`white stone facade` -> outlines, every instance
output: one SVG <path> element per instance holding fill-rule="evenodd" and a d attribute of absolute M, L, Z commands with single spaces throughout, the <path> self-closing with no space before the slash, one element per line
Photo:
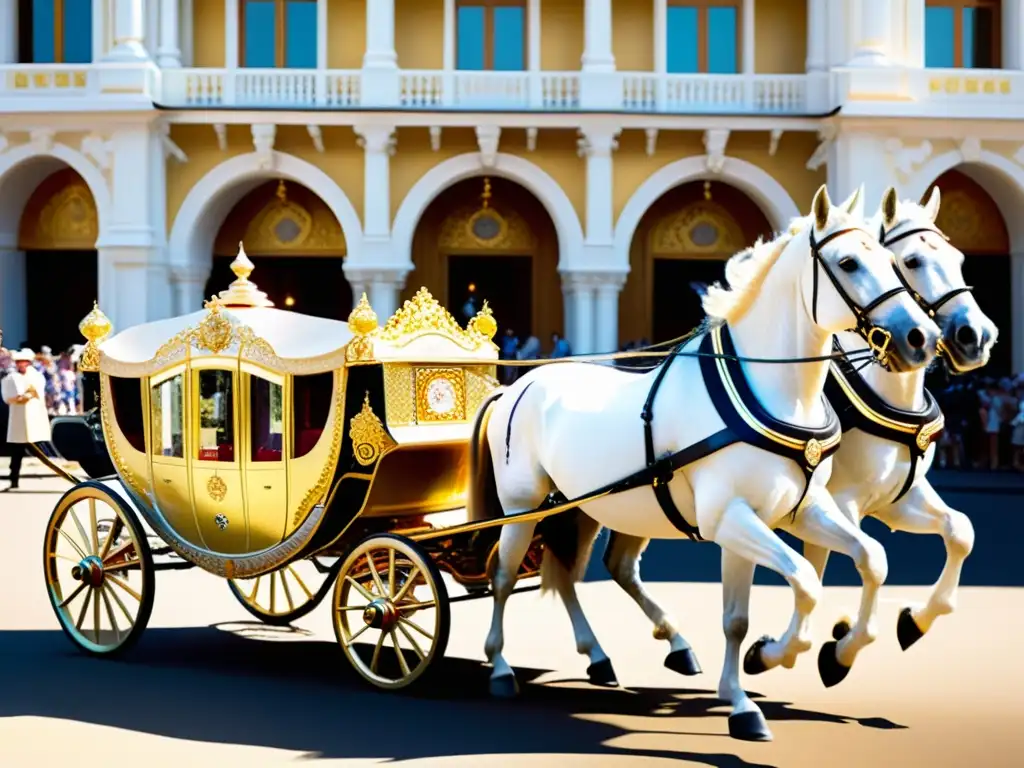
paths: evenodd
<path fill-rule="evenodd" d="M 747 131 L 772 131 L 773 150 L 783 133 L 815 133 L 819 148 L 804 161 L 809 168 L 827 168 L 828 189 L 838 199 L 863 182 L 872 206 L 891 183 L 906 197 L 919 197 L 944 170 L 965 165 L 997 202 L 1010 230 L 1013 259 L 1013 307 L 1024 308 L 1024 150 L 1024 93 L 1024 11 L 1021 0 L 1003 0 L 1003 71 L 924 69 L 924 0 L 806 0 L 807 66 L 802 74 L 769 75 L 753 71 L 757 1 L 743 0 L 742 72 L 734 75 L 672 75 L 665 73 L 665 0 L 584 0 L 585 47 L 578 71 L 556 72 L 540 68 L 541 0 L 528 0 L 527 71 L 475 73 L 454 69 L 455 0 L 445 0 L 444 67 L 438 71 L 405 70 L 395 50 L 395 0 L 366 0 L 366 47 L 359 70 L 329 70 L 327 24 L 318 24 L 317 70 L 281 70 L 255 99 L 252 70 L 239 68 L 238 0 L 226 0 L 224 69 L 191 68 L 194 0 L 115 0 L 94 3 L 92 65 L 17 65 L 16 0 L 0 0 L 0 325 L 10 339 L 25 333 L 24 258 L 17 250 L 18 217 L 28 195 L 42 177 L 65 164 L 76 170 L 92 190 L 99 216 L 99 303 L 118 328 L 199 308 L 216 234 L 230 208 L 259 181 L 277 177 L 300 183 L 319 195 L 341 223 L 349 249 L 343 269 L 356 294 L 365 290 L 380 317 L 392 313 L 411 268 L 411 241 L 420 216 L 437 194 L 458 180 L 484 174 L 512 179 L 532 192 L 549 212 L 558 234 L 567 333 L 578 353 L 616 349 L 618 341 L 618 293 L 628 277 L 630 242 L 643 214 L 665 191 L 692 179 L 719 178 L 748 193 L 777 229 L 807 208 L 810 200 L 794 200 L 779 181 L 752 162 L 729 155 L 729 137 Z M 244 125 L 251 133 L 252 151 L 225 160 L 195 182 L 171 222 L 166 220 L 166 170 L 169 163 L 188 163 L 188 157 L 170 138 L 171 124 L 206 124 L 223 136 L 227 126 Z M 359 212 L 335 181 L 315 164 L 274 149 L 278 125 L 305 125 L 314 144 L 326 126 L 351 126 L 364 152 L 363 210 Z M 634 191 L 616 218 L 613 201 L 616 150 L 622 132 L 639 130 L 654 144 L 663 131 L 701 131 L 707 153 L 675 160 L 653 173 Z M 585 209 L 581 214 L 552 176 L 526 157 L 501 151 L 502 131 L 527 129 L 527 136 L 555 128 L 577 130 L 586 179 Z M 402 150 L 394 141 L 397 127 L 427 127 L 439 140 L 445 128 L 474 127 L 479 150 L 442 160 L 428 170 L 399 202 L 391 198 L 390 165 Z M 621 72 L 613 52 L 613 3 L 654 3 L 654 66 L 651 72 Z M 1014 366 L 1024 371 L 1024 310 L 1015 308 Z M 699 80 L 725 83 L 715 97 L 688 97 Z M 328 0 L 318 0 L 318 17 L 326 19 Z"/>

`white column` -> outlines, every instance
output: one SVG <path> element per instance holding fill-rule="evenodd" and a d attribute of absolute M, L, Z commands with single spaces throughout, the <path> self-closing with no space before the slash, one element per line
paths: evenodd
<path fill-rule="evenodd" d="M 743 0 L 742 13 L 742 74 L 755 74 L 755 0 Z"/>
<path fill-rule="evenodd" d="M 654 38 L 653 42 L 654 60 L 654 73 L 664 74 L 667 70 L 667 0 L 654 0 L 654 18 L 653 22 Z"/>
<path fill-rule="evenodd" d="M 150 57 L 156 61 L 159 54 L 160 42 L 160 16 L 161 18 L 160 0 L 144 0 L 143 8 L 144 26 L 144 45 Z"/>
<path fill-rule="evenodd" d="M 3 332 L 3 345 L 9 348 L 14 348 L 27 337 L 27 297 L 25 253 L 15 248 L 16 237 L 10 237 L 11 245 L 0 247 L 0 328 Z"/>
<path fill-rule="evenodd" d="M 368 299 L 378 318 L 378 322 L 382 325 L 397 311 L 398 299 L 404 279 L 400 281 L 397 275 L 389 271 L 378 274 L 370 283 Z"/>
<path fill-rule="evenodd" d="M 456 64 L 455 35 L 456 29 L 456 0 L 444 0 L 443 15 L 443 70 L 450 71 L 455 70 Z"/>
<path fill-rule="evenodd" d="M 1009 69 L 1024 69 L 1024 8 L 1019 0 L 1002 0 L 1002 37 L 1003 67 Z"/>
<path fill-rule="evenodd" d="M 828 15 L 827 0 L 807 0 L 807 42 L 806 73 L 826 71 L 828 67 L 827 56 L 828 26 Z"/>
<path fill-rule="evenodd" d="M 395 136 L 393 126 L 368 126 L 357 129 L 358 143 L 364 150 L 364 204 L 363 227 L 364 243 L 378 241 L 390 241 L 390 214 L 391 210 L 390 189 L 390 159 L 395 151 Z M 367 254 L 363 254 L 363 258 L 373 258 Z"/>
<path fill-rule="evenodd" d="M 576 342 L 578 335 L 576 331 L 576 288 L 568 274 L 563 274 L 562 279 L 563 309 L 563 326 L 561 334 L 570 344 L 573 353 L 577 353 Z"/>
<path fill-rule="evenodd" d="M 108 61 L 146 61 L 150 59 L 143 44 L 144 30 L 143 0 L 114 0 L 114 44 L 112 49 L 104 59 Z"/>
<path fill-rule="evenodd" d="M 194 67 L 193 32 L 193 0 L 182 0 L 180 31 L 179 37 L 181 49 L 181 56 L 182 64 L 187 67 Z"/>
<path fill-rule="evenodd" d="M 617 274 L 610 274 L 602 277 L 598 283 L 596 292 L 595 323 L 595 351 L 599 353 L 609 353 L 618 351 L 618 319 L 619 297 L 622 286 L 624 282 L 624 277 Z"/>
<path fill-rule="evenodd" d="M 364 106 L 396 106 L 399 98 L 399 83 L 397 57 L 394 42 L 395 23 L 394 18 L 395 9 L 394 0 L 366 0 L 366 48 L 363 59 L 362 82 L 361 92 Z"/>
<path fill-rule="evenodd" d="M 179 45 L 179 10 L 178 6 L 179 0 L 161 0 L 160 5 L 158 65 L 163 68 L 180 68 L 182 64 L 181 59 L 181 51 Z"/>
<path fill-rule="evenodd" d="M 569 279 L 575 283 L 573 290 L 574 298 L 574 332 L 577 338 L 568 340 L 575 354 L 589 354 L 595 351 L 594 320 L 595 288 L 587 275 L 572 275 L 570 272 Z"/>
<path fill-rule="evenodd" d="M 617 138 L 619 130 L 593 129 L 586 132 L 580 141 L 579 152 L 586 157 L 586 236 L 585 241 L 587 246 L 605 246 L 610 247 L 613 243 L 613 170 L 612 153 L 618 146 Z"/>
<path fill-rule="evenodd" d="M 175 315 L 182 315 L 201 310 L 207 297 L 203 294 L 213 265 L 209 263 L 202 264 L 196 263 L 185 267 L 177 267 L 172 270 L 171 279 L 174 295 L 173 311 Z"/>
<path fill-rule="evenodd" d="M 317 68 L 325 71 L 328 67 L 328 0 L 317 0 Z"/>
<path fill-rule="evenodd" d="M 1011 258 L 1011 307 L 1012 327 L 1003 332 L 1009 332 L 1012 349 L 1012 361 L 1013 371 L 1017 372 L 1024 371 L 1024 253 L 1012 253 Z"/>
<path fill-rule="evenodd" d="M 230 70 L 237 69 L 240 63 L 239 44 L 239 0 L 225 0 L 225 68 Z M 233 77 L 228 79 L 233 83 Z"/>
<path fill-rule="evenodd" d="M 527 11 L 528 55 L 528 71 L 538 73 L 541 69 L 541 0 L 529 0 Z"/>
<path fill-rule="evenodd" d="M 12 64 L 18 62 L 18 0 L 0 0 L 0 64 Z"/>
<path fill-rule="evenodd" d="M 615 62 L 612 46 L 612 9 L 611 0 L 585 0 L 585 46 L 582 58 L 582 70 L 592 72 L 615 72 Z"/>
<path fill-rule="evenodd" d="M 859 34 L 853 55 L 847 66 L 864 67 L 879 67 L 890 66 L 889 49 L 891 42 L 891 11 L 890 0 L 860 0 Z"/>

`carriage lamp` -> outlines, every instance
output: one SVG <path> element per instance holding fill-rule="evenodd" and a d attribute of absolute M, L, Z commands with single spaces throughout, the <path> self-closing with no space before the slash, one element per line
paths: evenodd
<path fill-rule="evenodd" d="M 99 370 L 100 354 L 97 344 L 109 335 L 113 329 L 111 322 L 98 307 L 98 302 L 94 301 L 94 307 L 79 324 L 79 331 L 88 340 L 79 362 L 79 369 L 83 372 L 95 372 Z"/>
<path fill-rule="evenodd" d="M 470 322 L 472 329 L 489 339 L 493 339 L 497 331 L 497 324 L 493 316 L 493 313 L 486 299 L 484 300 L 482 308 Z"/>

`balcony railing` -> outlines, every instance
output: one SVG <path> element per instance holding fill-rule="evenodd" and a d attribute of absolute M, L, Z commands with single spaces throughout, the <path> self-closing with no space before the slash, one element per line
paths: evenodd
<path fill-rule="evenodd" d="M 264 107 L 290 107 L 299 109 L 321 107 L 342 108 L 360 106 L 360 71 L 356 70 L 247 69 L 164 69 L 161 73 L 162 84 L 157 100 L 163 106 L 187 108 L 197 107 L 210 108 L 237 107 L 257 108 Z"/>
<path fill-rule="evenodd" d="M 808 102 L 807 75 L 723 75 L 671 74 L 641 73 L 623 73 L 623 108 L 630 111 L 663 113 L 706 113 L 803 114 L 816 110 Z"/>

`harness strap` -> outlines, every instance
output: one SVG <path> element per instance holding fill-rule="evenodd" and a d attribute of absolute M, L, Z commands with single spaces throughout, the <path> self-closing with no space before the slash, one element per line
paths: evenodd
<path fill-rule="evenodd" d="M 897 276 L 918 304 L 922 306 L 930 317 L 934 318 L 938 310 L 950 300 L 961 294 L 972 291 L 972 286 L 965 286 L 952 289 L 933 302 L 929 302 L 916 291 L 912 287 L 903 275 L 901 269 L 896 269 Z M 879 241 L 882 246 L 887 248 L 891 245 L 916 234 L 929 233 L 935 234 L 948 242 L 949 238 L 943 232 L 931 227 L 922 227 L 912 228 L 886 240 L 884 222 L 880 227 Z"/>
<path fill-rule="evenodd" d="M 512 423 L 515 412 L 519 404 L 526 392 L 535 381 L 529 381 L 526 385 L 515 401 L 509 415 L 507 426 L 506 439 L 506 464 L 508 464 L 510 459 L 510 447 Z"/>

